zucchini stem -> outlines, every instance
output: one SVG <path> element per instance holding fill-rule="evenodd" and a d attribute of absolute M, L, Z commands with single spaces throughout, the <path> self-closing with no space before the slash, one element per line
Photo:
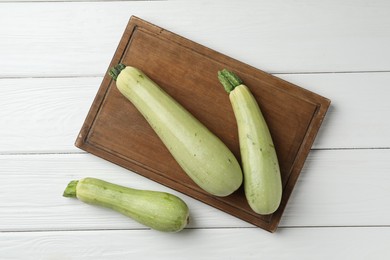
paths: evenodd
<path fill-rule="evenodd" d="M 119 64 L 113 67 L 109 70 L 109 75 L 116 81 L 118 76 L 122 70 L 126 67 L 124 64 L 120 63 Z"/>
<path fill-rule="evenodd" d="M 78 180 L 74 180 L 70 182 L 65 189 L 63 195 L 65 197 L 76 197 L 76 187 L 78 183 Z"/>
<path fill-rule="evenodd" d="M 221 70 L 223 71 L 218 71 L 218 78 L 220 82 L 223 86 L 226 92 L 230 93 L 233 90 L 238 86 L 242 84 L 243 82 L 236 74 L 226 69 Z"/>

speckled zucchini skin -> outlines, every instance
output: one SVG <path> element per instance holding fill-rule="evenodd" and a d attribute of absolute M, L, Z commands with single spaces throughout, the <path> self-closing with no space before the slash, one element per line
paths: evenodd
<path fill-rule="evenodd" d="M 224 143 L 182 106 L 137 68 L 128 66 L 121 70 L 117 77 L 116 85 L 119 90 L 140 112 L 145 118 L 163 142 L 177 162 L 192 180 L 204 190 L 213 195 L 222 197 L 229 195 L 238 189 L 242 183 L 242 173 L 241 168 L 236 158 Z"/>
<path fill-rule="evenodd" d="M 155 191 L 134 189 L 118 185 L 94 178 L 89 177 L 76 181 L 71 181 L 65 191 L 63 196 L 70 197 L 76 197 L 81 201 L 90 204 L 109 208 L 133 219 L 140 223 L 153 229 L 165 232 L 176 232 L 180 231 L 187 225 L 189 218 L 189 209 L 185 202 L 176 196 L 168 193 Z"/>
<path fill-rule="evenodd" d="M 282 188 L 281 177 L 278 160 L 274 145 L 266 123 L 257 103 L 250 91 L 245 85 L 240 85 L 231 92 L 229 96 L 237 122 L 238 128 L 241 157 L 244 175 L 244 188 L 247 200 L 250 206 L 256 213 L 263 214 L 270 214 L 276 211 L 281 201 L 282 193 Z"/>
<path fill-rule="evenodd" d="M 247 200 L 250 206 L 256 213 L 265 215 L 273 213 L 277 210 L 281 202 L 282 194 L 282 185 L 279 164 L 276 152 L 269 129 L 258 104 L 256 100 L 249 89 L 236 74 L 225 69 L 218 72 L 218 79 L 228 93 L 237 123 L 242 164 L 244 176 L 244 189 Z"/>

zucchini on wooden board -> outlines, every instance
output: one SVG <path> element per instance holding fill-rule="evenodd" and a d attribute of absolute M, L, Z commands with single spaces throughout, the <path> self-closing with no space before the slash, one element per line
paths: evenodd
<path fill-rule="evenodd" d="M 207 192 L 213 195 L 222 197 L 230 195 L 240 187 L 242 183 L 242 173 L 240 165 L 234 155 L 224 143 L 189 112 L 148 77 L 140 70 L 134 67 L 119 64 L 110 70 L 110 74 L 116 82 L 116 85 L 119 90 L 138 110 L 148 122 L 168 149 L 172 155 L 187 175 L 200 187 Z"/>
<path fill-rule="evenodd" d="M 140 223 L 153 229 L 165 232 L 177 232 L 182 230 L 187 224 L 189 220 L 189 209 L 185 202 L 176 196 L 165 192 L 133 189 L 128 187 L 121 186 L 98 179 L 89 177 L 79 180 L 71 181 L 65 189 L 63 196 L 68 197 L 75 197 L 84 202 L 89 204 L 96 205 L 112 209 L 135 220 Z"/>
<path fill-rule="evenodd" d="M 221 83 L 229 94 L 229 97 L 237 123 L 239 138 L 240 151 L 244 176 L 244 189 L 247 200 L 250 206 L 256 213 L 263 214 L 271 214 L 276 211 L 280 204 L 282 196 L 282 183 L 278 159 L 270 132 L 257 102 L 248 88 L 237 75 L 225 69 L 218 72 L 218 77 Z"/>

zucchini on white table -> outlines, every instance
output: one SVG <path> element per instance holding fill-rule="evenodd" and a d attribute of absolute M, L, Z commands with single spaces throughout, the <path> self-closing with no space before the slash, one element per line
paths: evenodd
<path fill-rule="evenodd" d="M 185 202 L 176 196 L 169 193 L 156 191 L 135 189 L 111 183 L 98 179 L 89 177 L 79 180 L 71 181 L 65 189 L 63 196 L 68 197 L 75 197 L 84 202 L 89 204 L 96 205 L 112 209 L 141 223 L 153 229 L 165 232 L 177 232 L 182 230 L 187 224 L 189 220 L 189 209 Z"/>
<path fill-rule="evenodd" d="M 218 196 L 225 196 L 229 195 L 238 189 L 242 183 L 242 173 L 241 168 L 237 160 L 233 154 L 223 142 L 181 105 L 149 78 L 140 70 L 136 68 L 119 64 L 110 70 L 110 74 L 116 82 L 117 87 L 122 94 L 137 108 L 157 134 L 175 159 L 182 168 L 195 183 L 204 190 L 213 195 Z"/>
<path fill-rule="evenodd" d="M 237 123 L 241 156 L 244 176 L 244 189 L 247 200 L 250 206 L 256 213 L 263 214 L 270 214 L 276 211 L 281 201 L 282 193 L 282 185 L 278 159 L 270 132 L 257 102 L 247 86 L 245 86 L 240 78 L 232 72 L 225 69 L 218 72 L 218 76 L 219 80 L 229 94 L 229 98 L 233 108 L 234 113 Z"/>

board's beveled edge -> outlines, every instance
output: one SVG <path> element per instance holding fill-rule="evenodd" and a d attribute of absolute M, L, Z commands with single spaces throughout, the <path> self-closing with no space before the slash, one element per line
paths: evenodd
<path fill-rule="evenodd" d="M 327 111 L 330 104 L 330 100 L 303 88 L 241 62 L 209 48 L 194 42 L 181 36 L 132 15 L 128 23 L 110 64 L 109 68 L 119 63 L 125 53 L 134 31 L 138 27 L 165 38 L 170 38 L 169 40 L 186 47 L 191 44 L 191 50 L 204 55 L 211 55 L 219 57 L 213 60 L 226 64 L 226 67 L 232 68 L 248 74 L 253 70 L 274 81 L 278 81 L 279 85 L 295 90 L 291 94 L 300 91 L 305 94 L 303 100 L 314 104 L 319 107 L 314 115 L 304 138 L 303 147 L 300 148 L 303 158 L 301 165 L 295 170 L 296 172 L 292 179 L 287 182 L 290 188 L 284 197 L 281 206 L 275 213 L 270 216 L 269 221 L 265 221 L 261 219 L 256 219 L 255 213 L 241 212 L 233 215 L 270 232 L 275 232 L 279 223 L 288 200 L 305 161 Z M 118 157 L 88 142 L 88 135 L 90 132 L 94 121 L 98 113 L 107 92 L 110 87 L 112 79 L 106 73 L 85 121 L 76 140 L 75 145 L 79 148 L 110 161 L 121 166 L 127 165 L 130 161 L 124 162 L 126 160 Z M 206 194 L 198 192 L 197 190 L 185 190 L 176 182 L 161 175 L 157 176 L 153 176 L 144 173 L 149 170 L 139 165 L 130 165 L 139 169 L 130 169 L 146 177 L 183 193 L 214 207 L 231 214 L 227 209 L 221 206 L 221 202 L 232 209 L 238 210 L 240 209 Z M 159 178 L 163 178 L 171 184 L 159 181 Z M 301 95 L 297 97 L 302 99 Z"/>
<path fill-rule="evenodd" d="M 131 17 L 126 27 L 112 58 L 110 63 L 108 67 L 95 97 L 85 119 L 81 129 L 77 137 L 75 142 L 75 146 L 81 149 L 85 150 L 87 142 L 88 135 L 91 129 L 96 117 L 97 116 L 108 90 L 110 87 L 112 79 L 108 74 L 109 69 L 115 65 L 118 64 L 122 57 L 130 39 L 138 25 L 133 22 L 140 18 Z M 121 55 L 118 54 L 121 53 Z"/>
<path fill-rule="evenodd" d="M 134 22 L 138 26 L 143 27 L 147 26 L 147 31 L 168 39 L 170 41 L 172 41 L 183 47 L 187 47 L 191 44 L 191 50 L 206 57 L 216 55 L 220 58 L 218 60 L 214 59 L 213 60 L 218 62 L 233 70 L 237 70 L 247 75 L 251 76 L 251 70 L 254 70 L 258 73 L 262 74 L 262 76 L 273 80 L 278 81 L 278 85 L 283 85 L 279 89 L 287 88 L 289 90 L 284 92 L 290 95 L 316 105 L 326 106 L 330 106 L 330 99 L 329 99 L 295 84 L 259 69 L 242 62 L 223 53 L 217 51 L 206 46 L 202 45 L 182 36 L 144 20 L 136 16 L 132 16 L 130 20 Z M 305 97 L 294 95 L 290 91 L 292 88 L 303 93 Z M 222 58 L 224 62 L 221 61 Z"/>
<path fill-rule="evenodd" d="M 286 207 L 291 195 L 294 188 L 303 168 L 319 130 L 331 103 L 330 99 L 325 98 L 318 96 L 322 98 L 319 103 L 317 103 L 317 108 L 314 114 L 310 123 L 303 142 L 298 152 L 303 160 L 296 163 L 294 161 L 294 167 L 293 171 L 290 175 L 288 180 L 285 186 L 289 186 L 290 191 L 286 194 L 284 193 L 282 198 L 281 207 L 273 214 L 270 225 L 270 232 L 275 232 L 281 220 L 284 211 Z"/>

